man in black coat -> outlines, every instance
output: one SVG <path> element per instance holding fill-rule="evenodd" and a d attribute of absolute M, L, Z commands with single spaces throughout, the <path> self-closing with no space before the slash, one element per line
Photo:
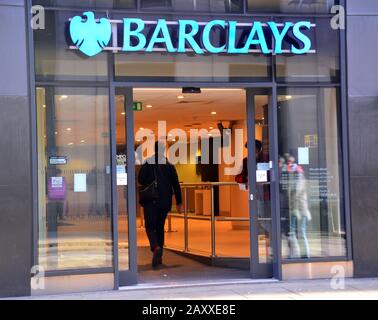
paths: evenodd
<path fill-rule="evenodd" d="M 168 162 L 165 156 L 164 146 L 158 142 L 155 143 L 155 155 L 143 164 L 139 172 L 138 181 L 140 185 L 146 185 L 151 184 L 156 178 L 157 182 L 158 198 L 155 200 L 148 202 L 139 202 L 144 209 L 145 226 L 150 245 L 151 251 L 153 252 L 152 265 L 155 268 L 162 263 L 162 259 L 164 242 L 164 231 L 165 221 L 172 206 L 172 196 L 175 195 L 176 203 L 178 212 L 182 212 L 182 195 L 177 172 L 174 166 Z"/>

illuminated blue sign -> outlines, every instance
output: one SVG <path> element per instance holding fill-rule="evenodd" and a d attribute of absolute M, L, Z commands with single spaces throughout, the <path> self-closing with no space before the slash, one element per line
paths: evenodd
<path fill-rule="evenodd" d="M 75 16 L 70 23 L 70 35 L 73 42 L 78 49 L 82 52 L 88 56 L 93 56 L 101 52 L 105 46 L 107 46 L 111 38 L 112 33 L 111 28 L 111 24 L 108 19 L 103 18 L 98 22 L 95 21 L 94 14 L 93 12 L 86 12 L 82 15 L 87 18 L 83 18 L 79 16 Z"/>
<path fill-rule="evenodd" d="M 201 23 L 194 20 L 187 20 L 169 21 L 162 19 L 152 22 L 143 20 L 139 18 L 127 18 L 111 21 L 105 18 L 95 21 L 93 12 L 86 12 L 83 17 L 75 16 L 70 22 L 70 33 L 72 41 L 75 47 L 88 56 L 93 56 L 99 53 L 109 44 L 112 34 L 112 23 L 117 24 L 115 30 L 121 25 L 123 37 L 118 40 L 120 31 L 113 35 L 113 43 L 124 42 L 120 47 L 112 47 L 108 50 L 128 52 L 152 52 L 157 50 L 172 53 L 180 53 L 193 52 L 198 55 L 209 54 L 246 54 L 257 51 L 266 54 L 277 54 L 289 53 L 298 55 L 309 53 L 312 49 L 312 42 L 308 32 L 313 26 L 309 21 L 287 22 L 282 23 L 270 22 L 264 23 L 257 21 L 250 23 L 237 23 L 236 21 L 214 20 L 205 23 Z M 290 39 L 289 44 L 286 38 Z"/>

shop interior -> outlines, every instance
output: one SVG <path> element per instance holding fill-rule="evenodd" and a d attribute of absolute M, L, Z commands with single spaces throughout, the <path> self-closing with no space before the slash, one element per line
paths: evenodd
<path fill-rule="evenodd" d="M 134 127 L 136 158 L 136 176 L 142 163 L 152 155 L 147 143 L 158 139 L 166 142 L 168 160 L 174 160 L 183 195 L 185 212 L 178 213 L 174 204 L 166 222 L 164 263 L 157 271 L 151 268 L 151 254 L 144 226 L 143 209 L 137 202 L 137 227 L 138 267 L 140 282 L 166 282 L 180 279 L 191 280 L 226 278 L 244 278 L 249 276 L 250 239 L 249 224 L 248 190 L 236 182 L 234 177 L 242 171 L 243 160 L 248 154 L 247 150 L 246 91 L 241 89 L 171 88 L 137 88 L 133 90 L 134 112 Z M 259 141 L 268 140 L 268 130 L 264 115 L 268 102 L 268 96 L 256 96 L 255 136 Z M 124 96 L 119 95 L 116 100 L 117 111 L 117 143 L 118 157 L 122 158 L 123 143 L 125 139 L 124 110 Z M 270 257 L 271 252 L 268 233 L 259 236 L 259 252 L 261 259 L 267 261 Z M 126 206 L 123 210 L 119 209 L 120 225 L 126 226 Z M 127 241 L 127 228 L 120 231 L 120 237 Z M 186 145 L 175 152 L 169 152 L 170 148 L 182 144 Z M 225 148 L 233 158 L 231 161 L 224 158 Z M 203 154 L 207 149 L 209 155 L 204 162 Z M 184 156 L 176 157 L 182 150 L 187 151 Z M 201 132 L 197 138 L 195 132 Z M 269 150 L 268 144 L 263 150 Z M 229 135 L 228 141 L 224 136 Z"/>

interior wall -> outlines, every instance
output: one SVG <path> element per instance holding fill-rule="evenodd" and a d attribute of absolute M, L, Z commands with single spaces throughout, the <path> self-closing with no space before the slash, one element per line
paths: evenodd
<path fill-rule="evenodd" d="M 348 83 L 349 142 L 351 208 L 354 275 L 358 277 L 367 277 L 378 276 L 378 251 L 375 246 L 378 241 L 378 225 L 377 221 L 378 213 L 378 126 L 378 65 L 377 61 L 378 43 L 372 39 L 377 39 L 378 21 L 378 2 L 374 0 L 348 0 L 347 7 L 347 27 Z"/>

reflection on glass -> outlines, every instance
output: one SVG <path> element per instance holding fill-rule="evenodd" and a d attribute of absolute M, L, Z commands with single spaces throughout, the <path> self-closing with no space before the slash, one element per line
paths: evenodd
<path fill-rule="evenodd" d="M 339 31 L 331 29 L 329 18 L 317 18 L 310 21 L 317 26 L 307 33 L 312 42 L 312 50 L 316 51 L 303 55 L 289 55 L 285 54 L 276 56 L 276 74 L 278 82 L 337 82 L 339 79 L 340 61 L 339 44 Z M 289 49 L 293 41 L 292 31 L 289 31 L 285 38 L 283 49 Z M 283 19 L 278 19 L 277 22 L 283 22 Z M 295 22 L 295 19 L 290 21 Z"/>
<path fill-rule="evenodd" d="M 117 90 L 115 110 L 116 128 L 116 176 L 118 212 L 118 251 L 119 271 L 129 270 L 129 256 L 128 223 L 127 194 L 127 169 L 126 146 L 126 110 L 125 106 L 126 102 L 126 96 Z"/>
<path fill-rule="evenodd" d="M 115 56 L 115 75 L 116 79 L 121 80 L 131 79 L 136 80 L 167 81 L 215 81 L 219 82 L 238 81 L 268 81 L 270 78 L 270 61 L 269 57 L 258 55 L 239 55 L 235 56 L 217 55 L 189 55 L 185 54 L 169 55 L 157 52 L 149 54 L 139 53 L 132 53 L 125 55 L 119 54 Z"/>
<path fill-rule="evenodd" d="M 305 13 L 328 13 L 331 6 L 335 4 L 336 0 L 248 0 L 248 10 L 254 12 L 272 12 Z"/>
<path fill-rule="evenodd" d="M 170 0 L 141 0 L 141 8 L 146 9 L 168 9 L 172 7 L 172 1 Z"/>
<path fill-rule="evenodd" d="M 282 233 L 282 254 L 284 258 L 305 258 L 318 257 L 345 256 L 345 223 L 342 204 L 341 171 L 338 108 L 336 89 L 293 89 L 281 90 L 278 103 L 279 150 L 281 227 Z"/>
<path fill-rule="evenodd" d="M 131 8 L 135 8 L 136 4 L 136 0 L 82 0 L 78 1 L 74 0 L 33 0 L 33 5 L 51 6 L 58 7 L 66 7 L 71 8 L 75 7 L 88 8 L 112 8 L 116 9 Z"/>
<path fill-rule="evenodd" d="M 45 87 L 37 89 L 38 171 L 39 221 L 39 263 L 47 270 L 58 270 L 107 267 L 112 267 L 111 204 L 110 145 L 109 134 L 108 93 L 106 89 Z"/>
<path fill-rule="evenodd" d="M 36 80 L 100 80 L 104 81 L 107 80 L 107 57 L 106 53 L 101 53 L 89 59 L 77 50 L 73 50 L 69 49 L 70 44 L 67 39 L 66 34 L 66 30 L 69 19 L 77 15 L 79 12 L 61 11 L 45 11 L 45 29 L 39 29 L 34 31 L 35 61 Z M 95 15 L 100 18 L 102 14 L 98 13 Z"/>

